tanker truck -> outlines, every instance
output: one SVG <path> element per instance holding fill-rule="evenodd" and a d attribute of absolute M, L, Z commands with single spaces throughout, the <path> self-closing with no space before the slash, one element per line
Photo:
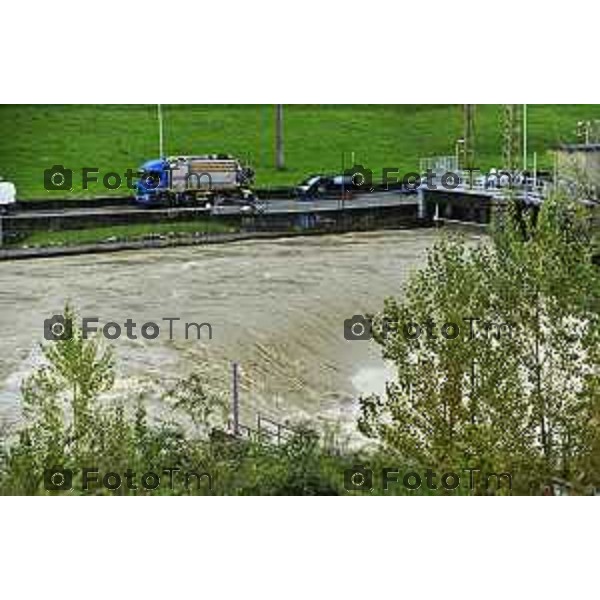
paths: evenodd
<path fill-rule="evenodd" d="M 251 205 L 255 203 L 255 197 L 250 188 L 255 173 L 250 167 L 243 167 L 239 160 L 229 155 L 214 154 L 198 156 L 177 156 L 147 161 L 139 168 L 135 199 L 138 204 L 145 207 L 160 206 L 195 205 L 201 204 L 208 208 L 215 206 L 225 200 L 232 200 L 241 205 Z"/>

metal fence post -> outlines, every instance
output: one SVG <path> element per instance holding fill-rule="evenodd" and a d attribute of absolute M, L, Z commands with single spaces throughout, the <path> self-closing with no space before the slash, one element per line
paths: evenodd
<path fill-rule="evenodd" d="M 239 436 L 239 401 L 238 378 L 238 363 L 233 361 L 232 366 L 232 401 L 233 423 L 233 427 L 234 435 Z"/>
<path fill-rule="evenodd" d="M 418 199 L 418 219 L 421 220 L 425 219 L 426 214 L 425 205 L 424 190 L 420 187 L 417 193 Z"/>

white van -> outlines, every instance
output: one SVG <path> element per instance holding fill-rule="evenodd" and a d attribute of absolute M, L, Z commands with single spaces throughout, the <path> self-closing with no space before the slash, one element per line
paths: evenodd
<path fill-rule="evenodd" d="M 10 207 L 14 206 L 16 202 L 16 189 L 13 183 L 4 181 L 0 177 L 0 214 L 6 213 Z"/>

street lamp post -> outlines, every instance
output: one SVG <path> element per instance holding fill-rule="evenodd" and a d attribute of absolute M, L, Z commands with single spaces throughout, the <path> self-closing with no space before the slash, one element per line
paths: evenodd
<path fill-rule="evenodd" d="M 527 104 L 524 104 L 523 107 L 523 172 L 527 171 L 527 139 L 528 132 L 527 131 Z"/>
<path fill-rule="evenodd" d="M 159 152 L 160 158 L 164 158 L 164 148 L 163 127 L 163 123 L 162 108 L 161 104 L 158 104 L 158 113 L 159 135 Z"/>

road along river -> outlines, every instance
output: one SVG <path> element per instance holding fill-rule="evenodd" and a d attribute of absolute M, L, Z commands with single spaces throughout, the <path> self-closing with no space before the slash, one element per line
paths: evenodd
<path fill-rule="evenodd" d="M 304 419 L 338 421 L 349 431 L 355 421 L 358 396 L 362 393 L 381 392 L 392 371 L 381 361 L 379 348 L 372 342 L 344 339 L 344 320 L 358 313 L 379 311 L 386 296 L 398 296 L 410 270 L 419 266 L 437 234 L 435 230 L 404 230 L 262 241 L 247 241 L 234 244 L 0 263 L 0 417 L 12 421 L 19 413 L 19 383 L 40 360 L 39 344 L 44 338 L 44 320 L 61 311 L 67 299 L 76 307 L 80 317 L 98 317 L 100 326 L 110 321 L 123 325 L 120 339 L 105 342 L 115 349 L 118 370 L 116 392 L 156 394 L 157 390 L 197 369 L 211 385 L 227 394 L 230 384 L 230 362 L 240 362 L 242 418 L 252 422 L 257 411 L 279 419 Z M 160 335 L 154 340 L 143 339 L 140 331 L 142 324 L 152 321 L 160 325 Z M 208 339 L 208 327 L 201 328 L 201 341 L 196 339 L 196 327 L 190 327 L 185 340 L 185 323 L 211 323 L 213 339 Z M 136 323 L 136 340 L 128 339 L 124 325 L 128 318 Z M 182 319 L 172 322 L 172 337 L 165 317 Z"/>

